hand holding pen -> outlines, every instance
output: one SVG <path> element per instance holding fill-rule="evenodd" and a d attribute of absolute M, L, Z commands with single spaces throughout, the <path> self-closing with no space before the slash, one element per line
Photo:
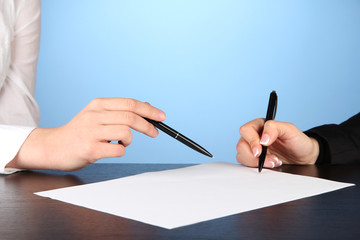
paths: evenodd
<path fill-rule="evenodd" d="M 29 135 L 23 144 L 16 156 L 6 167 L 10 168 L 27 169 L 40 169 L 63 170 L 70 171 L 80 169 L 102 158 L 121 157 L 126 153 L 126 147 L 130 145 L 132 141 L 132 134 L 131 129 L 142 133 L 150 137 L 157 137 L 159 133 L 157 128 L 163 131 L 165 126 L 175 134 L 173 137 L 194 149 L 210 157 L 212 155 L 192 141 L 161 122 L 166 118 L 165 113 L 159 109 L 154 107 L 149 104 L 134 99 L 120 98 L 100 98 L 93 100 L 72 119 L 71 121 L 64 125 L 56 128 L 35 128 Z"/>
<path fill-rule="evenodd" d="M 266 168 L 272 168 L 281 166 L 283 164 L 313 164 L 316 162 L 319 152 L 319 145 L 316 140 L 307 136 L 292 123 L 282 122 L 273 120 L 269 120 L 265 122 L 265 118 L 257 118 L 241 126 L 239 130 L 241 137 L 236 146 L 237 153 L 236 157 L 238 162 L 250 167 L 259 167 L 259 158 L 263 150 L 263 146 L 267 147 L 267 152 L 263 166 Z"/>
<path fill-rule="evenodd" d="M 72 119 L 71 121 L 64 125 L 56 128 L 37 128 L 32 131 L 25 141 L 15 159 L 8 164 L 7 167 L 23 169 L 33 169 L 76 170 L 84 167 L 102 158 L 121 157 L 126 153 L 126 147 L 130 145 L 132 141 L 132 133 L 131 129 L 142 133 L 150 137 L 155 137 L 160 133 L 154 126 L 144 119 L 145 117 L 157 121 L 163 121 L 166 117 L 165 113 L 159 109 L 140 101 L 134 99 L 118 98 L 101 98 L 93 100 Z"/>

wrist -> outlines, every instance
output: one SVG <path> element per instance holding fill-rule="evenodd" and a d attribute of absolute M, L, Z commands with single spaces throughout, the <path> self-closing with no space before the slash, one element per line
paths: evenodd
<path fill-rule="evenodd" d="M 26 139 L 15 157 L 12 161 L 8 163 L 6 167 L 12 168 L 23 169 L 42 169 L 46 168 L 46 148 L 47 150 L 46 144 L 48 141 L 46 140 L 48 136 L 52 129 L 36 128 L 29 135 Z"/>
<path fill-rule="evenodd" d="M 314 138 L 310 137 L 310 139 L 312 143 L 313 149 L 311 155 L 310 153 L 309 164 L 314 165 L 316 162 L 318 158 L 320 153 L 320 149 L 319 142 Z"/>

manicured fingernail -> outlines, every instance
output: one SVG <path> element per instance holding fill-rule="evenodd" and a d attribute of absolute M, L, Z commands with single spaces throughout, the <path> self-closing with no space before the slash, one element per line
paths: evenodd
<path fill-rule="evenodd" d="M 252 151 L 253 151 L 254 157 L 258 157 L 259 155 L 259 149 L 256 147 L 254 147 Z"/>
<path fill-rule="evenodd" d="M 269 168 L 274 168 L 275 167 L 275 163 L 272 161 L 265 161 L 264 166 L 264 167 Z"/>
<path fill-rule="evenodd" d="M 261 139 L 260 144 L 265 145 L 267 145 L 268 144 L 270 140 L 270 136 L 268 134 L 264 134 Z"/>
<path fill-rule="evenodd" d="M 275 166 L 278 167 L 282 165 L 282 161 L 279 160 L 278 157 L 275 156 L 273 159 L 275 160 Z"/>

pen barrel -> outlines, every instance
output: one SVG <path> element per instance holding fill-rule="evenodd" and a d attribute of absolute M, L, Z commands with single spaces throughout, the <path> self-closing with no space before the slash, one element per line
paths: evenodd
<path fill-rule="evenodd" d="M 272 120 L 276 119 L 275 118 L 277 106 L 277 95 L 275 91 L 272 91 L 269 98 L 268 108 L 267 111 L 265 121 Z"/>
<path fill-rule="evenodd" d="M 214 156 L 198 144 L 191 140 L 172 128 L 161 122 L 160 122 L 146 118 L 144 119 L 146 120 L 152 124 L 157 128 L 162 131 L 191 148 L 196 151 L 205 155 L 212 158 Z"/>
<path fill-rule="evenodd" d="M 267 152 L 267 148 L 266 146 L 262 146 L 262 151 L 260 156 L 259 157 L 259 163 L 258 168 L 259 172 L 261 172 L 263 167 Z"/>
<path fill-rule="evenodd" d="M 205 149 L 193 141 L 186 137 L 181 134 L 179 134 L 179 135 L 176 139 L 186 145 L 194 150 L 207 156 L 212 158 L 213 156 Z"/>
<path fill-rule="evenodd" d="M 182 135 L 175 130 L 161 122 L 160 122 L 146 118 L 144 119 L 146 120 L 152 124 L 157 128 L 162 131 L 174 138 L 177 138 L 178 135 Z"/>
<path fill-rule="evenodd" d="M 265 122 L 269 120 L 274 120 L 275 118 L 276 113 L 277 109 L 277 96 L 276 91 L 272 91 L 269 98 L 269 101 L 266 115 Z M 259 158 L 258 169 L 260 173 L 262 169 L 264 164 L 267 152 L 267 148 L 266 146 L 262 146 L 262 152 Z"/>

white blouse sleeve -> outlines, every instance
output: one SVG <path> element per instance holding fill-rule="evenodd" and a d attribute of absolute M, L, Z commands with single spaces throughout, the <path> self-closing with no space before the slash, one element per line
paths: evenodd
<path fill-rule="evenodd" d="M 17 154 L 20 148 L 30 133 L 34 129 L 33 127 L 17 126 L 4 125 L 0 125 L 0 144 L 1 148 L 0 155 L 0 174 L 7 174 L 14 173 L 20 169 L 5 168 L 6 164 L 12 160 Z"/>
<path fill-rule="evenodd" d="M 0 59 L 0 71 L 4 73 L 0 79 L 0 173 L 11 173 L 17 170 L 4 168 L 16 155 L 24 142 L 33 129 L 39 125 L 40 119 L 40 113 L 38 105 L 35 98 L 36 72 L 40 41 L 40 0 L 0 0 L 0 54 L 8 54 Z M 11 59 L 7 65 L 5 59 Z"/>

